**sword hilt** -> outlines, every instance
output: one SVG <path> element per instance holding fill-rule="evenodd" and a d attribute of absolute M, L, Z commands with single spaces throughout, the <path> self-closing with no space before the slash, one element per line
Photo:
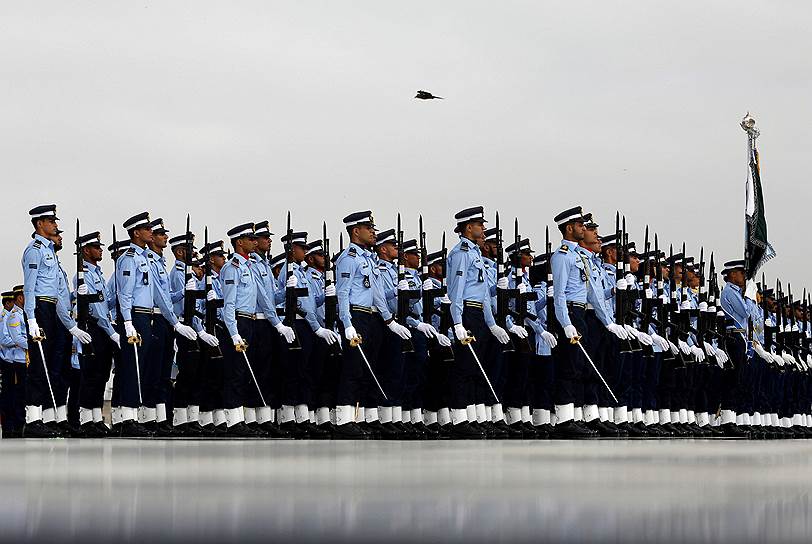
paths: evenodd
<path fill-rule="evenodd" d="M 350 340 L 350 346 L 352 347 L 356 347 L 361 345 L 363 341 L 363 340 L 362 336 L 358 335 L 357 335 Z"/>
<path fill-rule="evenodd" d="M 131 337 L 127 337 L 127 342 L 132 345 L 142 346 L 143 340 L 140 334 L 136 334 L 136 335 Z"/>
<path fill-rule="evenodd" d="M 46 338 L 44 331 L 40 330 L 40 334 L 36 337 L 32 336 L 32 340 L 35 342 L 41 342 L 45 340 Z"/>
<path fill-rule="evenodd" d="M 235 345 L 235 350 L 239 353 L 245 353 L 248 348 L 248 344 L 244 341 L 242 341 L 236 344 Z"/>
<path fill-rule="evenodd" d="M 473 335 L 471 331 L 466 331 L 468 336 L 464 339 L 460 341 L 462 345 L 469 345 L 475 342 L 476 340 L 475 336 Z"/>
<path fill-rule="evenodd" d="M 582 336 L 581 335 L 577 335 L 573 337 L 569 339 L 569 340 L 572 345 L 578 344 L 582 338 Z"/>

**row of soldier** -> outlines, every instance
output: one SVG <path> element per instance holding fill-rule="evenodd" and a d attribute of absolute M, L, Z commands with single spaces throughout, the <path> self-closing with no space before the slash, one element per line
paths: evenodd
<path fill-rule="evenodd" d="M 720 272 L 726 285 L 720 290 L 712 255 L 707 276 L 705 259 L 661 250 L 656 234 L 639 253 L 618 216 L 613 234 L 600 237 L 598 223 L 576 206 L 553 218 L 564 240 L 534 258 L 529 239 L 520 237 L 516 222 L 513 242 L 503 249 L 498 214 L 496 227 L 487 229 L 483 207 L 467 208 L 454 216 L 459 242 L 451 249 L 428 253 L 421 223 L 419 240 L 404 240 L 401 228 L 377 231 L 371 212 L 358 212 L 343 218 L 349 244 L 331 258 L 326 229 L 321 240 L 308 242 L 306 232 L 293 232 L 288 221 L 283 253 L 272 259 L 269 222 L 244 223 L 228 231 L 229 244 L 205 240 L 198 253 L 190 230 L 171 238 L 162 221 L 142 212 L 122 223 L 128 237 L 107 247 L 116 266 L 108 279 L 103 274 L 101 233 L 76 234 L 77 273 L 70 285 L 56 253 L 63 247 L 55 205 L 30 210 L 34 233 L 22 257 L 23 284 L 2 296 L 3 425 L 6 436 L 46 437 L 69 436 L 87 437 L 210 436 L 294 438 L 554 438 L 710 436 L 741 437 L 806 437 L 812 435 L 809 314 L 806 302 L 745 280 L 744 261 L 728 261 Z M 103 421 L 104 391 L 112 370 L 112 428 Z M 163 253 L 168 246 L 176 259 L 169 268 Z"/>

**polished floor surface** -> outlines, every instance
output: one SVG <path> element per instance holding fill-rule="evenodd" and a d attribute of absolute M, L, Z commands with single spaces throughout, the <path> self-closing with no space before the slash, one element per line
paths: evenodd
<path fill-rule="evenodd" d="M 320 442 L 268 441 L 0 440 L 0 541 L 164 542 L 169 540 L 192 542 L 458 542 L 680 542 L 737 543 L 812 542 L 812 441 L 716 441 L 686 440 L 634 441 Z"/>

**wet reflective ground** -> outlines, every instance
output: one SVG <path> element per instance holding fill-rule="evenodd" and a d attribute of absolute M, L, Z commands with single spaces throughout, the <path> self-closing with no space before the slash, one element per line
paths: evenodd
<path fill-rule="evenodd" d="M 27 539 L 55 542 L 74 540 L 120 542 L 132 541 L 247 542 L 490 542 L 707 542 L 764 543 L 812 541 L 812 443 L 805 441 L 626 441 L 330 442 L 254 441 L 0 440 L 0 540 L 18 542 Z"/>

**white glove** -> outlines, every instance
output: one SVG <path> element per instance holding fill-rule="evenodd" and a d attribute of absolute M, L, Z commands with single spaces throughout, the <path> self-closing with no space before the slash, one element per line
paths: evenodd
<path fill-rule="evenodd" d="M 138 336 L 138 334 L 132 323 L 132 321 L 125 321 L 124 324 L 125 336 L 128 338 L 133 338 Z"/>
<path fill-rule="evenodd" d="M 195 291 L 197 288 L 197 282 L 194 277 L 192 277 L 186 282 L 185 286 L 185 290 L 190 291 Z"/>
<path fill-rule="evenodd" d="M 207 301 L 212 301 L 217 299 L 217 296 L 214 290 L 215 289 L 210 289 L 206 295 L 206 296 Z"/>
<path fill-rule="evenodd" d="M 83 344 L 89 344 L 92 340 L 91 335 L 85 331 L 84 331 L 77 326 L 72 327 L 74 328 L 69 329 L 70 334 L 79 340 Z"/>
<path fill-rule="evenodd" d="M 119 349 L 120 349 L 120 336 L 118 333 L 114 332 L 114 333 L 110 335 L 110 339 L 114 342 Z"/>
<path fill-rule="evenodd" d="M 709 356 L 714 356 L 716 351 L 714 347 L 707 342 L 703 342 L 703 347 L 705 351 L 705 353 Z"/>
<path fill-rule="evenodd" d="M 681 352 L 685 355 L 690 355 L 691 353 L 691 348 L 687 343 L 682 340 L 678 340 L 678 345 Z"/>
<path fill-rule="evenodd" d="M 284 337 L 285 341 L 290 344 L 294 342 L 295 338 L 295 334 L 293 328 L 285 325 L 280 321 L 275 327 L 279 334 Z"/>
<path fill-rule="evenodd" d="M 553 286 L 549 286 L 548 288 L 547 286 L 547 293 L 546 291 L 547 297 L 554 297 L 554 288 Z"/>
<path fill-rule="evenodd" d="M 523 339 L 528 337 L 528 333 L 526 329 L 522 326 L 514 324 L 509 328 L 510 332 L 514 334 L 520 338 Z"/>
<path fill-rule="evenodd" d="M 724 351 L 720 349 L 716 349 L 715 351 L 715 355 L 718 363 L 722 365 L 725 363 L 729 361 L 729 357 Z"/>
<path fill-rule="evenodd" d="M 783 367 L 785 365 L 785 361 L 784 360 L 780 355 L 776 354 L 769 354 L 775 364 L 776 363 L 779 367 Z"/>
<path fill-rule="evenodd" d="M 456 337 L 460 342 L 465 341 L 468 337 L 468 332 L 462 324 L 455 324 L 454 327 L 454 332 Z"/>
<path fill-rule="evenodd" d="M 505 276 L 506 277 L 499 278 L 497 281 L 497 288 L 502 289 L 508 289 L 509 287 L 509 281 L 507 277 Z"/>
<path fill-rule="evenodd" d="M 501 327 L 497 325 L 494 325 L 489 328 L 491 332 L 497 340 L 499 342 L 502 344 L 507 344 L 510 340 L 508 333 Z"/>
<path fill-rule="evenodd" d="M 700 302 L 698 306 L 698 309 L 703 312 L 707 312 L 708 310 L 708 306 L 707 302 L 706 302 L 702 301 L 704 302 Z"/>
<path fill-rule="evenodd" d="M 807 370 L 808 372 L 808 367 L 804 359 L 802 358 L 797 359 L 797 360 L 802 371 L 806 372 Z"/>
<path fill-rule="evenodd" d="M 636 278 L 633 274 L 629 273 L 627 273 L 624 278 L 627 285 L 627 287 L 632 288 L 635 286 L 636 282 Z"/>
<path fill-rule="evenodd" d="M 574 337 L 580 336 L 576 328 L 572 325 L 568 325 L 564 327 L 564 331 L 565 335 L 568 339 L 576 338 Z"/>
<path fill-rule="evenodd" d="M 761 345 L 757 342 L 753 342 L 753 348 L 755 353 L 761 358 L 765 361 L 769 363 L 775 361 L 770 354 L 766 352 Z"/>
<path fill-rule="evenodd" d="M 791 355 L 785 352 L 782 352 L 781 356 L 785 363 L 791 366 L 795 366 L 795 361 Z"/>
<path fill-rule="evenodd" d="M 646 346 L 653 346 L 654 342 L 653 338 L 649 335 L 641 331 L 637 331 L 637 337 L 640 343 Z"/>
<path fill-rule="evenodd" d="M 551 333 L 547 331 L 543 331 L 541 334 L 543 341 L 552 349 L 557 346 L 557 340 L 555 336 Z"/>
<path fill-rule="evenodd" d="M 434 288 L 434 283 L 430 280 L 432 279 L 427 279 L 422 282 L 422 290 L 427 291 L 433 290 Z"/>
<path fill-rule="evenodd" d="M 219 341 L 214 335 L 210 334 L 205 331 L 201 331 L 198 335 L 201 340 L 208 345 L 212 347 L 216 347 L 219 346 Z"/>
<path fill-rule="evenodd" d="M 443 304 L 451 304 L 451 302 L 450 298 L 446 295 L 445 295 L 440 299 L 440 303 Z"/>
<path fill-rule="evenodd" d="M 691 346 L 691 352 L 694 356 L 697 361 L 701 362 L 705 360 L 705 352 L 700 348 L 696 346 Z"/>
<path fill-rule="evenodd" d="M 397 321 L 393 320 L 387 325 L 388 329 L 403 339 L 411 339 L 411 333 L 408 328 L 400 324 Z"/>
<path fill-rule="evenodd" d="M 29 335 L 33 338 L 42 338 L 42 332 L 38 326 L 36 319 L 30 319 L 27 321 L 28 325 L 28 331 Z"/>
<path fill-rule="evenodd" d="M 196 340 L 197 336 L 196 332 L 189 326 L 179 322 L 175 324 L 174 329 L 177 333 L 189 340 Z"/>
<path fill-rule="evenodd" d="M 626 290 L 627 286 L 626 280 L 622 278 L 617 280 L 616 285 L 616 291 L 619 291 Z"/>
<path fill-rule="evenodd" d="M 614 334 L 619 338 L 624 340 L 628 338 L 628 334 L 623 326 L 613 323 L 606 325 L 607 329 Z"/>
<path fill-rule="evenodd" d="M 680 309 L 683 310 L 691 310 L 691 304 L 690 300 L 685 300 L 687 301 L 682 302 L 680 306 Z"/>
<path fill-rule="evenodd" d="M 812 355 L 807 355 L 806 361 L 806 365 L 807 369 L 812 368 Z"/>
<path fill-rule="evenodd" d="M 752 280 L 748 280 L 746 283 L 745 292 L 744 296 L 756 302 L 757 294 L 757 287 L 756 283 Z"/>
<path fill-rule="evenodd" d="M 435 336 L 440 346 L 445 347 L 450 347 L 451 345 L 451 341 L 446 335 L 437 333 L 436 336 Z"/>
<path fill-rule="evenodd" d="M 231 337 L 234 346 L 236 346 L 241 345 L 245 343 L 241 336 L 238 334 L 236 334 Z"/>
<path fill-rule="evenodd" d="M 336 296 L 336 288 L 334 284 L 330 284 L 332 285 L 326 286 L 324 291 L 325 295 L 329 297 Z"/>
<path fill-rule="evenodd" d="M 630 325 L 624 323 L 623 327 L 627 334 L 627 337 L 631 339 L 631 338 L 635 338 L 638 336 L 638 332 L 635 328 Z"/>
<path fill-rule="evenodd" d="M 345 328 L 345 338 L 349 341 L 351 341 L 357 337 L 358 335 L 354 327 L 350 326 Z"/>
<path fill-rule="evenodd" d="M 295 288 L 298 286 L 298 282 L 297 278 L 295 274 L 293 274 L 287 280 L 285 286 L 287 288 Z"/>
<path fill-rule="evenodd" d="M 650 336 L 662 352 L 668 351 L 670 348 L 668 341 L 666 339 L 655 333 Z"/>
<path fill-rule="evenodd" d="M 672 342 L 669 340 L 668 342 L 670 350 L 671 350 L 672 354 L 676 356 L 679 352 L 679 350 L 677 346 Z"/>
<path fill-rule="evenodd" d="M 87 285 L 83 283 L 82 285 L 78 286 L 77 290 L 77 294 L 82 295 L 87 295 L 88 293 L 88 289 Z"/>
<path fill-rule="evenodd" d="M 517 289 L 520 294 L 523 294 L 527 292 L 527 287 L 524 283 L 520 283 Z"/>
<path fill-rule="evenodd" d="M 339 341 L 340 341 L 340 336 L 332 330 L 323 327 L 319 327 L 315 332 L 316 336 L 323 339 L 328 345 L 332 345 Z"/>
<path fill-rule="evenodd" d="M 409 282 L 408 281 L 404 279 L 405 280 L 400 280 L 397 285 L 397 290 L 400 291 L 405 291 L 410 290 Z"/>
<path fill-rule="evenodd" d="M 422 322 L 418 322 L 416 329 L 424 334 L 428 338 L 434 337 L 438 334 L 435 328 L 430 324 Z"/>
<path fill-rule="evenodd" d="M 669 304 L 670 303 L 670 299 L 668 295 L 664 293 L 664 294 L 659 297 L 661 301 L 665 304 Z"/>

